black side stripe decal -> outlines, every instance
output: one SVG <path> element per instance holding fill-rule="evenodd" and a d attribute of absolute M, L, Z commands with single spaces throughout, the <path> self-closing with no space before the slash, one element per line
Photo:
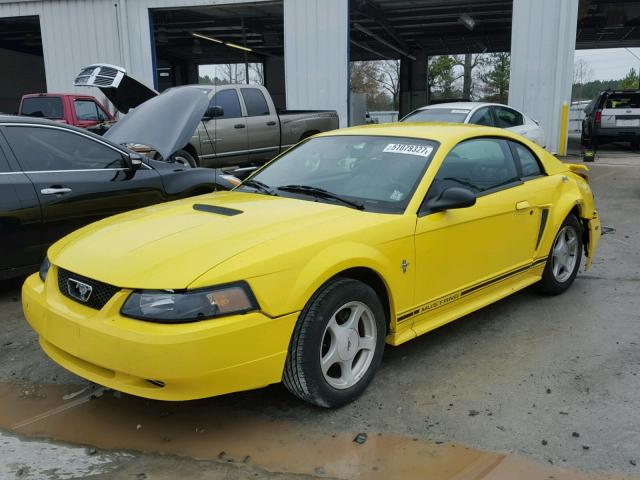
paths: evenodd
<path fill-rule="evenodd" d="M 538 247 L 542 238 L 546 225 L 548 217 L 549 210 L 547 209 L 543 209 L 541 213 L 541 221 L 537 240 L 536 245 L 536 251 Z"/>
<path fill-rule="evenodd" d="M 499 282 L 547 262 L 547 256 L 536 260 L 529 265 L 519 268 L 468 288 L 460 292 L 456 292 L 426 303 L 411 311 L 397 317 L 397 321 L 401 322 L 421 313 L 428 311 L 434 310 L 453 302 L 464 296 L 472 293 L 478 290 Z"/>

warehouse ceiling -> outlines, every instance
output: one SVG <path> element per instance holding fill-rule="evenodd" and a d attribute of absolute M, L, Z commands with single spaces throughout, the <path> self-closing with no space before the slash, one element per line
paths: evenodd
<path fill-rule="evenodd" d="M 283 56 L 284 48 L 283 19 L 283 8 L 282 1 L 251 3 L 153 10 L 152 15 L 157 56 L 173 62 L 180 61 L 187 61 L 199 64 L 212 63 L 230 63 L 243 62 L 246 54 L 249 62 L 261 61 L 265 55 Z M 247 47 L 250 51 L 244 50 L 236 47 Z"/>
<path fill-rule="evenodd" d="M 350 0 L 350 47 L 352 60 L 398 59 L 414 51 L 425 51 L 429 55 L 510 51 L 513 0 Z M 284 51 L 283 0 L 269 2 L 247 3 L 152 10 L 157 56 L 172 61 L 188 61 L 198 63 L 227 63 L 245 61 L 245 51 L 225 45 L 230 43 L 251 49 L 246 55 L 249 62 L 261 61 L 266 55 L 282 56 Z M 636 0 L 580 0 L 579 8 L 576 49 L 640 46 L 640 3 Z M 198 33 L 222 42 L 211 41 L 200 37 L 194 37 L 193 33 Z"/>
<path fill-rule="evenodd" d="M 512 11 L 512 0 L 350 0 L 351 12 L 351 60 L 370 60 L 382 58 L 394 59 L 417 50 L 423 50 L 429 55 L 506 51 L 510 51 Z"/>
<path fill-rule="evenodd" d="M 613 2 L 609 0 L 581 0 L 579 6 L 576 45 L 577 49 L 635 47 L 640 46 L 640 3 L 636 0 L 617 0 Z"/>

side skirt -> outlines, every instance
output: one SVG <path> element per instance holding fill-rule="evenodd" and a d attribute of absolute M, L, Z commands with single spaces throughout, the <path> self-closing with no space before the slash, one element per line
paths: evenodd
<path fill-rule="evenodd" d="M 408 312 L 402 314 L 397 317 L 398 325 L 402 327 L 404 322 L 412 324 L 411 328 L 400 328 L 395 332 L 388 335 L 385 341 L 391 345 L 399 345 L 418 336 L 428 332 L 508 296 L 540 280 L 547 260 L 546 257 L 533 262 L 532 264 L 498 276 L 494 278 L 449 294 L 419 306 Z"/>

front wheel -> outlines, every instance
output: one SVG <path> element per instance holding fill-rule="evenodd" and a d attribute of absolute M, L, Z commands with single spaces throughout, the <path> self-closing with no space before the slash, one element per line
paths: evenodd
<path fill-rule="evenodd" d="M 541 281 L 538 284 L 538 290 L 543 293 L 551 295 L 556 295 L 562 293 L 568 289 L 573 282 L 578 272 L 580 266 L 582 253 L 582 230 L 579 222 L 575 215 L 570 214 L 564 221 L 555 238 L 545 267 Z"/>
<path fill-rule="evenodd" d="M 382 359 L 386 329 L 384 309 L 375 291 L 364 283 L 349 278 L 338 278 L 325 285 L 312 299 L 302 312 L 293 334 L 286 362 L 283 381 L 288 390 L 302 400 L 318 406 L 330 408 L 344 405 L 352 401 L 364 391 L 372 379 Z"/>
<path fill-rule="evenodd" d="M 198 166 L 196 161 L 192 155 L 188 151 L 181 149 L 176 152 L 170 157 L 168 161 L 179 164 L 184 167 L 189 168 L 195 168 Z"/>

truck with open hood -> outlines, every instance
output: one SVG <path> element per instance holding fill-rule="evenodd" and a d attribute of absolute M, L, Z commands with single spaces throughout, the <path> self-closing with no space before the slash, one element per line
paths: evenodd
<path fill-rule="evenodd" d="M 109 132 L 109 139 L 117 143 L 136 144 L 136 149 L 149 155 L 181 163 L 187 166 L 223 167 L 256 165 L 267 161 L 302 140 L 318 133 L 336 129 L 340 126 L 337 112 L 332 110 L 294 111 L 277 111 L 268 90 L 260 85 L 194 85 L 187 87 L 200 90 L 203 94 L 201 98 L 188 105 L 165 100 L 165 93 L 161 94 L 129 76 L 123 68 L 104 64 L 95 64 L 82 69 L 75 81 L 75 86 L 93 86 L 98 88 L 124 116 L 123 121 Z"/>

